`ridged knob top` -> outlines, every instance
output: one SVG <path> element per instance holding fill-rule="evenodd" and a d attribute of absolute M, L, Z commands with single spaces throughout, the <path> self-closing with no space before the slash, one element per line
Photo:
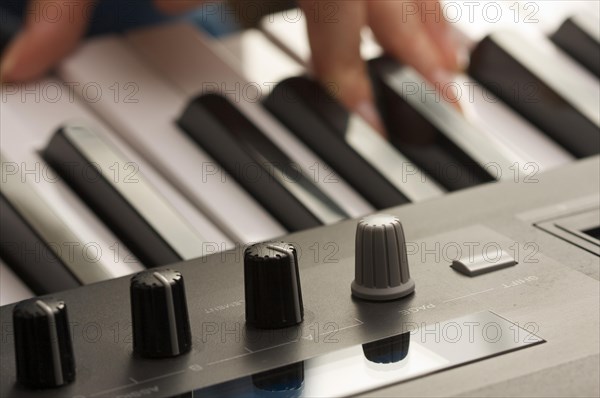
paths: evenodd
<path fill-rule="evenodd" d="M 46 388 L 62 386 L 74 380 L 75 376 L 75 364 L 66 305 L 63 301 L 52 298 L 39 299 L 35 298 L 18 303 L 13 310 L 13 322 L 15 341 L 15 353 L 17 373 L 17 379 L 21 384 L 35 388 Z"/>
<path fill-rule="evenodd" d="M 244 278 L 245 288 L 246 322 L 251 326 L 258 328 L 270 329 L 288 327 L 302 322 L 304 314 L 296 248 L 290 244 L 282 242 L 267 242 L 250 246 L 246 249 L 244 257 Z"/>
<path fill-rule="evenodd" d="M 414 282 L 410 277 L 404 232 L 400 220 L 395 216 L 383 214 L 377 214 L 361 219 L 357 226 L 355 248 L 355 279 L 351 286 L 352 294 L 360 298 L 378 301 L 396 299 L 408 295 L 414 291 Z"/>
<path fill-rule="evenodd" d="M 139 273 L 132 277 L 130 286 L 134 352 L 144 357 L 155 358 L 173 357 L 188 352 L 191 348 L 191 335 L 183 275 L 179 272 L 167 269 L 158 271 L 150 270 Z"/>
<path fill-rule="evenodd" d="M 291 244 L 283 242 L 266 242 L 252 245 L 245 249 L 245 261 L 260 262 L 267 262 L 280 261 L 283 263 L 293 261 L 297 263 L 296 252 L 295 247 Z"/>

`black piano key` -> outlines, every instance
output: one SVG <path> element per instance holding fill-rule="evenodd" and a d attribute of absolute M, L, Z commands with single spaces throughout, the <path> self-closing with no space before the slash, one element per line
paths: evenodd
<path fill-rule="evenodd" d="M 279 83 L 264 101 L 264 106 L 273 114 L 320 157 L 326 161 L 336 172 L 350 184 L 366 199 L 374 206 L 379 209 L 387 208 L 410 202 L 406 196 L 380 173 L 347 142 L 346 134 L 349 128 L 351 115 L 317 83 L 305 77 L 293 77 Z"/>
<path fill-rule="evenodd" d="M 348 217 L 343 211 L 306 178 L 298 167 L 294 167 L 293 162 L 232 104 L 224 97 L 214 94 L 207 94 L 194 99 L 188 106 L 178 121 L 179 126 L 216 160 L 221 166 L 286 228 L 291 231 L 295 231 L 315 227 L 331 221 L 336 221 Z M 325 206 L 326 212 L 334 213 L 334 220 L 330 219 L 314 209 Z M 301 189 L 309 197 L 300 197 L 293 194 L 294 189 Z"/>
<path fill-rule="evenodd" d="M 553 42 L 596 76 L 600 78 L 600 44 L 597 38 L 594 38 L 591 33 L 587 31 L 575 17 L 571 17 L 564 21 L 557 31 L 550 37 Z"/>
<path fill-rule="evenodd" d="M 6 263 L 37 295 L 57 292 L 79 286 L 80 284 L 75 277 L 55 253 L 50 245 L 58 246 L 61 242 L 45 242 L 36 231 L 18 212 L 4 195 L 0 193 L 0 212 L 2 219 L 0 223 L 0 256 Z"/>
<path fill-rule="evenodd" d="M 445 134 L 441 131 L 439 126 L 429 120 L 407 100 L 405 96 L 392 86 L 385 76 L 399 72 L 403 66 L 385 56 L 369 61 L 369 65 L 378 106 L 388 132 L 390 142 L 416 164 L 447 189 L 453 191 L 470 187 L 493 181 L 494 179 L 481 164 L 479 164 Z M 440 128 L 450 129 L 458 127 L 447 125 Z"/>
<path fill-rule="evenodd" d="M 89 131 L 82 127 L 78 127 L 70 134 L 66 127 L 62 127 L 54 135 L 42 153 L 45 160 L 78 195 L 103 221 L 123 243 L 145 266 L 150 267 L 165 265 L 181 261 L 183 258 L 130 202 L 116 189 L 114 177 L 110 170 L 104 169 L 82 152 L 78 146 L 77 139 L 77 131 L 84 135 L 83 139 L 93 137 Z M 137 178 L 129 184 L 131 189 L 139 188 L 136 184 L 143 184 Z M 124 168 L 123 161 L 117 161 L 116 167 Z M 107 153 L 106 148 L 98 147 L 99 153 Z M 137 196 L 144 196 L 141 190 Z M 156 208 L 155 212 L 159 212 L 163 209 Z"/>
<path fill-rule="evenodd" d="M 468 73 L 490 91 L 527 119 L 572 154 L 579 158 L 595 155 L 600 152 L 600 134 L 597 125 L 582 113 L 577 106 L 567 99 L 529 69 L 521 61 L 514 58 L 503 46 L 509 45 L 504 40 L 502 45 L 493 34 L 483 39 L 472 52 Z M 525 41 L 513 41 L 512 46 L 531 46 Z M 535 59 L 543 67 L 552 68 L 554 65 L 543 65 L 544 59 Z M 530 52 L 532 57 L 537 53 L 532 47 Z"/>

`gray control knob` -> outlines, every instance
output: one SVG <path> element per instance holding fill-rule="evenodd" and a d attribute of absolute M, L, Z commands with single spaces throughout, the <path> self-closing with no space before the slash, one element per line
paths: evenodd
<path fill-rule="evenodd" d="M 351 288 L 353 295 L 362 299 L 380 301 L 396 299 L 403 297 L 413 292 L 416 286 L 410 276 L 406 248 L 406 244 L 402 225 L 397 217 L 383 214 L 378 214 L 362 219 L 357 225 L 355 249 L 355 279 L 352 283 Z"/>

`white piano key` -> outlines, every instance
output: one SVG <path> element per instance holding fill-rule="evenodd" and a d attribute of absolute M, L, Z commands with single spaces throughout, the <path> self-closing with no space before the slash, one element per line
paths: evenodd
<path fill-rule="evenodd" d="M 532 163 L 542 172 L 574 161 L 575 157 L 550 139 L 543 133 L 525 119 L 513 111 L 498 98 L 478 84 L 471 78 L 462 74 L 456 76 L 455 82 L 464 90 L 459 103 L 465 117 L 470 123 L 479 128 L 481 132 L 495 139 L 501 145 L 507 148 L 512 154 L 511 160 L 522 165 Z"/>
<path fill-rule="evenodd" d="M 262 32 L 283 51 L 298 62 L 304 65 L 310 70 L 311 51 L 307 36 L 307 32 L 305 16 L 304 12 L 297 8 L 263 16 L 259 25 Z M 373 44 L 374 40 L 364 40 L 360 48 L 362 59 L 370 59 L 381 55 L 381 50 L 379 46 Z M 369 38 L 371 34 L 369 30 L 365 29 L 362 33 L 363 37 Z"/>
<path fill-rule="evenodd" d="M 79 121 L 88 126 L 119 150 L 134 167 L 123 164 L 102 171 L 118 182 L 140 173 L 158 192 L 207 241 L 207 249 L 211 252 L 232 247 L 232 241 L 180 194 L 142 158 L 126 144 L 100 120 L 80 103 L 73 90 L 56 79 L 47 79 L 21 88 L 14 94 L 11 86 L 5 86 L 10 92 L 4 94 L 7 100 L 3 102 L 2 137 L 3 147 L 12 158 L 33 166 L 38 165 L 42 173 L 50 175 L 53 182 L 57 178 L 54 173 L 37 152 L 44 148 L 57 128 L 71 121 Z M 74 224 L 74 228 L 85 241 L 98 241 L 108 265 L 116 261 L 115 276 L 125 275 L 143 269 L 137 260 L 114 235 L 68 187 L 63 181 L 58 179 L 56 183 L 48 183 L 49 178 L 40 178 L 36 188 L 43 191 L 45 197 L 51 198 L 56 211 Z M 27 86 L 31 91 L 27 95 Z"/>
<path fill-rule="evenodd" d="M 287 78 L 305 73 L 305 68 L 288 55 L 284 53 L 267 38 L 263 33 L 256 29 L 250 29 L 228 35 L 218 40 L 231 54 L 237 61 L 236 65 L 238 70 L 248 82 L 255 82 L 262 86 L 268 87 L 274 85 Z"/>
<path fill-rule="evenodd" d="M 574 160 L 573 156 L 521 116 L 509 108 L 504 103 L 467 76 L 458 74 L 452 83 L 459 89 L 460 105 L 467 121 L 501 147 L 511 163 L 518 163 L 522 168 L 524 164 L 533 163 L 543 171 L 565 164 Z M 276 39 L 279 45 L 286 47 L 288 52 L 292 53 L 306 65 L 310 62 L 310 50 L 306 33 L 304 17 L 300 17 L 298 22 L 289 23 L 290 18 L 282 12 L 262 18 L 261 27 L 272 39 L 276 33 L 287 32 Z M 363 31 L 361 49 L 364 59 L 380 56 L 383 52 L 368 28 Z M 448 13 L 456 6 L 461 7 L 461 18 L 465 18 L 464 13 L 469 12 L 469 8 L 454 1 L 452 5 L 445 6 L 443 10 Z M 507 17 L 506 4 L 503 4 L 501 16 Z M 485 34 L 490 31 L 492 25 L 484 21 L 486 26 Z M 473 33 L 473 37 L 483 37 L 483 35 Z M 486 10 L 491 10 L 490 5 Z"/>
<path fill-rule="evenodd" d="M 218 43 L 207 38 L 191 25 L 179 24 L 132 32 L 128 36 L 129 42 L 152 64 L 191 98 L 204 93 L 217 91 L 231 99 L 241 112 L 254 124 L 296 164 L 301 167 L 303 172 L 317 186 L 351 216 L 356 217 L 372 212 L 372 207 L 359 195 L 321 159 L 320 159 L 262 107 L 258 101 L 276 84 L 270 78 L 267 82 L 258 79 L 249 81 L 242 77 L 242 72 L 233 67 L 237 62 L 227 50 Z M 299 70 L 295 67 L 291 72 Z"/>
<path fill-rule="evenodd" d="M 542 33 L 547 35 L 555 31 L 562 22 L 571 15 L 580 12 L 598 15 L 599 2 L 583 0 L 564 0 L 542 1 L 523 0 L 503 1 L 485 0 L 474 2 L 458 2 L 454 0 L 442 0 L 442 9 L 447 19 L 457 35 L 467 46 L 472 46 L 490 33 L 500 30 L 515 30 L 524 35 L 536 35 Z"/>
<path fill-rule="evenodd" d="M 294 9 L 286 10 L 264 16 L 261 20 L 259 26 L 266 36 L 292 58 L 301 64 L 308 65 L 310 58 L 311 51 L 307 36 L 307 31 L 304 13 L 299 7 Z M 294 38 L 303 38 L 300 40 L 294 40 Z"/>
<path fill-rule="evenodd" d="M 102 252 L 95 241 L 87 242 L 83 241 L 71 227 L 63 216 L 56 213 L 47 200 L 35 189 L 37 184 L 27 180 L 27 176 L 22 169 L 15 168 L 15 163 L 4 154 L 0 152 L 0 162 L 2 166 L 2 179 L 0 183 L 2 194 L 12 208 L 27 224 L 54 255 L 54 261 L 49 261 L 45 264 L 57 267 L 52 270 L 44 270 L 47 275 L 37 275 L 34 264 L 22 264 L 33 267 L 26 271 L 30 274 L 36 273 L 36 278 L 42 279 L 47 278 L 54 279 L 51 284 L 47 286 L 49 292 L 77 286 L 77 284 L 89 284 L 113 278 L 116 266 L 102 261 Z M 11 242 L 9 237 L 3 236 L 7 243 L 16 245 L 25 244 L 24 248 L 16 246 L 19 255 L 27 255 L 28 250 L 33 250 L 35 256 L 45 261 L 45 247 L 28 247 L 26 242 Z"/>
<path fill-rule="evenodd" d="M 285 234 L 286 230 L 261 207 L 228 175 L 207 155 L 176 126 L 175 122 L 186 105 L 184 95 L 166 82 L 135 55 L 131 48 L 118 38 L 110 36 L 90 41 L 60 66 L 59 73 L 64 80 L 84 84 L 93 82 L 106 90 L 105 94 L 95 101 L 88 98 L 88 105 L 106 120 L 117 133 L 132 146 L 158 171 L 233 240 L 242 243 L 266 240 Z M 116 102 L 110 87 L 121 87 L 121 95 Z M 225 239 L 215 239 L 217 245 Z"/>
<path fill-rule="evenodd" d="M 34 297 L 34 294 L 2 260 L 0 260 L 0 306 L 11 304 L 23 300 Z"/>
<path fill-rule="evenodd" d="M 1 259 L 0 262 L 0 306 L 15 303 L 18 301 L 25 300 L 34 296 L 33 292 L 23 282 Z"/>
<path fill-rule="evenodd" d="M 441 196 L 446 193 L 445 189 L 426 173 L 393 147 L 362 118 L 354 114 L 351 118 L 347 131 L 346 142 L 360 154 L 363 158 L 368 160 L 373 167 L 405 195 L 411 202 L 418 202 Z M 407 169 L 414 172 L 407 173 Z"/>
<path fill-rule="evenodd" d="M 28 101 L 21 101 L 20 95 L 7 100 L 2 105 L 1 132 L 0 139 L 2 150 L 9 156 L 17 171 L 23 173 L 23 182 L 28 182 L 44 201 L 47 206 L 60 218 L 83 244 L 98 250 L 94 255 L 97 260 L 97 266 L 102 267 L 110 278 L 127 275 L 144 269 L 137 260 L 114 235 L 50 168 L 38 153 L 58 126 L 73 115 L 55 103 Z M 46 80 L 39 83 L 39 87 L 47 87 L 49 83 L 54 87 L 66 88 L 55 81 Z"/>
<path fill-rule="evenodd" d="M 486 0 L 474 2 L 450 0 L 441 0 L 441 10 L 452 28 L 452 32 L 462 42 L 471 47 L 493 31 L 505 29 L 518 30 L 525 35 L 531 33 L 535 35 L 541 32 L 547 35 L 555 31 L 558 27 L 567 17 L 581 13 L 596 16 L 595 18 L 587 18 L 586 25 L 590 26 L 591 32 L 597 32 L 598 28 L 593 24 L 600 12 L 600 2 L 584 0 L 560 0 L 546 1 L 518 0 L 508 1 Z M 297 41 L 295 38 L 307 36 L 305 14 L 298 8 L 267 15 L 260 20 L 260 29 L 275 43 L 297 61 L 303 63 L 310 59 L 310 47 L 307 39 Z M 372 47 L 368 43 L 361 46 L 361 53 L 364 59 L 372 58 L 378 55 L 378 47 Z M 405 11 L 410 14 L 416 13 L 418 10 L 413 3 L 407 1 Z M 422 5 L 429 9 L 433 9 L 431 5 Z"/>

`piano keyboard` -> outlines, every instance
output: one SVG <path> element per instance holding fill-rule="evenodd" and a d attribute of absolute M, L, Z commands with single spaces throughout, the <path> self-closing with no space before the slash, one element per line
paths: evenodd
<path fill-rule="evenodd" d="M 179 23 L 91 39 L 58 67 L 55 75 L 28 85 L 5 84 L 2 88 L 2 239 L 0 243 L 1 304 L 136 272 L 143 269 L 193 258 L 366 214 L 392 206 L 428 200 L 453 191 L 499 180 L 535 183 L 537 174 L 600 153 L 600 115 L 598 69 L 599 27 L 596 2 L 513 2 L 502 5 L 502 21 L 452 22 L 453 31 L 471 51 L 471 63 L 465 74 L 457 75 L 453 82 L 461 91 L 459 109 L 436 98 L 435 90 L 414 70 L 386 58 L 368 30 L 364 32 L 362 54 L 369 63 L 378 102 L 390 139 L 386 140 L 358 116 L 350 113 L 311 78 L 309 47 L 301 14 L 293 10 L 263 18 L 260 30 L 253 29 L 216 40 L 192 26 Z M 544 23 L 514 23 L 514 15 L 533 18 L 529 4 L 538 6 L 535 17 Z"/>

